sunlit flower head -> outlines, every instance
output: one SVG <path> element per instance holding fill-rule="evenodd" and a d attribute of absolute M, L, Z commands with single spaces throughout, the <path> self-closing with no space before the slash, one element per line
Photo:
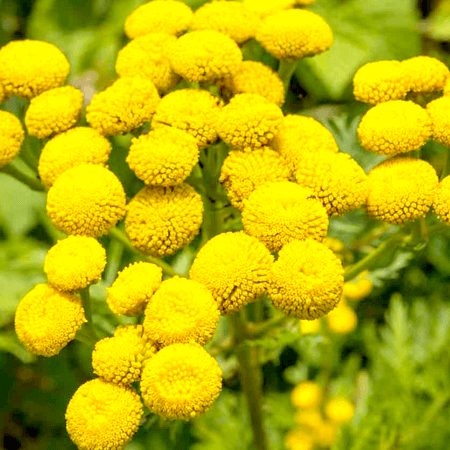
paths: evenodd
<path fill-rule="evenodd" d="M 286 9 L 291 8 L 294 4 L 296 0 L 243 0 L 243 4 L 250 10 L 255 12 L 259 17 L 263 18 L 267 16 Z"/>
<path fill-rule="evenodd" d="M 450 97 L 444 96 L 430 102 L 426 106 L 426 110 L 431 120 L 433 140 L 449 147 L 450 147 Z"/>
<path fill-rule="evenodd" d="M 1 168 L 12 162 L 20 150 L 24 137 L 24 132 L 20 120 L 15 116 L 9 112 L 0 110 L 0 168 Z"/>
<path fill-rule="evenodd" d="M 446 176 L 439 184 L 435 196 L 433 200 L 433 206 L 436 213 L 442 221 L 450 225 L 450 176 Z"/>
<path fill-rule="evenodd" d="M 357 316 L 354 310 L 341 301 L 339 305 L 326 316 L 328 327 L 332 332 L 339 334 L 346 334 L 350 333 L 356 329 L 357 323 Z"/>
<path fill-rule="evenodd" d="M 305 381 L 298 384 L 293 390 L 291 396 L 291 400 L 294 407 L 304 409 L 317 408 L 320 406 L 322 399 L 322 387 L 315 382 L 311 381 Z"/>
<path fill-rule="evenodd" d="M 340 424 L 349 422 L 353 419 L 355 408 L 352 402 L 347 399 L 343 397 L 335 397 L 328 402 L 325 406 L 325 414 L 333 423 Z"/>
<path fill-rule="evenodd" d="M 415 93 L 430 93 L 442 91 L 449 76 L 449 69 L 444 63 L 435 58 L 422 55 L 405 60 L 401 63 L 404 73 L 408 80 L 409 91 Z"/>
<path fill-rule="evenodd" d="M 344 283 L 343 295 L 347 300 L 358 301 L 362 300 L 366 297 L 373 291 L 374 285 L 372 281 L 368 279 L 364 278 L 360 278 L 355 282 L 348 282 Z"/>
<path fill-rule="evenodd" d="M 320 319 L 316 319 L 314 320 L 300 320 L 299 323 L 299 331 L 304 335 L 310 334 L 314 334 L 320 332 L 321 328 L 321 323 Z"/>

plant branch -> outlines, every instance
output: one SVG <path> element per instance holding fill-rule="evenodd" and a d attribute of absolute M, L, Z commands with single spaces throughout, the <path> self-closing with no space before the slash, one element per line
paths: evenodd
<path fill-rule="evenodd" d="M 278 74 L 282 81 L 286 92 L 288 91 L 291 79 L 297 65 L 297 60 L 281 59 L 279 65 L 278 70 Z"/>
<path fill-rule="evenodd" d="M 27 186 L 31 189 L 35 191 L 44 192 L 45 190 L 40 181 L 36 178 L 30 176 L 24 173 L 9 163 L 8 165 L 0 169 L 1 172 L 6 174 L 14 178 Z"/>

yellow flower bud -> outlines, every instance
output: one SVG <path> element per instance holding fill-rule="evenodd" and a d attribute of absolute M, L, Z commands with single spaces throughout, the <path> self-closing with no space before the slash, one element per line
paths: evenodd
<path fill-rule="evenodd" d="M 325 413 L 328 418 L 333 422 L 337 424 L 342 424 L 351 421 L 354 415 L 355 408 L 351 402 L 347 399 L 343 397 L 335 397 L 326 404 L 325 409 Z"/>
<path fill-rule="evenodd" d="M 15 156 L 19 153 L 24 137 L 24 132 L 20 120 L 12 114 L 8 112 L 0 110 L 0 169 L 14 160 Z"/>
<path fill-rule="evenodd" d="M 346 334 L 350 333 L 356 329 L 357 323 L 357 316 L 353 309 L 342 303 L 333 310 L 326 316 L 329 329 L 333 332 L 339 334 Z"/>
<path fill-rule="evenodd" d="M 298 384 L 293 390 L 291 394 L 291 400 L 294 406 L 294 407 L 304 409 L 318 408 L 322 400 L 322 388 L 316 383 L 312 381 L 305 381 Z"/>
<path fill-rule="evenodd" d="M 449 70 L 447 66 L 437 59 L 432 57 L 422 55 L 402 61 L 402 69 L 408 80 L 409 90 L 410 92 L 419 93 L 430 93 L 442 91 L 449 76 Z"/>

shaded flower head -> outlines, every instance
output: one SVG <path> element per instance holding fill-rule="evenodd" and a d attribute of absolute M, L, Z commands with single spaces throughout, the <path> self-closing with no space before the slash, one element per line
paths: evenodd
<path fill-rule="evenodd" d="M 0 168 L 1 168 L 12 162 L 20 150 L 24 137 L 24 132 L 20 120 L 15 116 L 9 112 L 0 110 Z"/>
<path fill-rule="evenodd" d="M 291 394 L 291 400 L 294 407 L 304 409 L 317 408 L 320 406 L 322 399 L 322 394 L 323 394 L 321 386 L 315 382 L 311 381 L 305 381 L 298 384 L 293 390 Z"/>
<path fill-rule="evenodd" d="M 426 106 L 426 110 L 431 120 L 432 131 L 433 139 L 438 142 L 450 148 L 450 97 L 444 96 L 429 102 Z"/>
<path fill-rule="evenodd" d="M 450 225 L 450 176 L 447 176 L 440 182 L 436 191 L 435 197 L 433 199 L 433 206 L 436 213 L 442 221 Z"/>
<path fill-rule="evenodd" d="M 332 421 L 337 424 L 341 424 L 346 422 L 350 422 L 353 418 L 355 409 L 353 404 L 347 399 L 343 397 L 335 397 L 328 402 L 325 406 L 325 415 Z"/>

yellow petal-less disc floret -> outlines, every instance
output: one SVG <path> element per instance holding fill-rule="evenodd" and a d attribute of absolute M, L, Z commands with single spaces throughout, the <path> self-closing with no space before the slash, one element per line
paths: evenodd
<path fill-rule="evenodd" d="M 77 88 L 70 86 L 65 86 L 48 90 L 37 96 L 32 99 L 25 115 L 25 122 L 29 135 L 43 139 L 65 131 L 74 126 L 78 121 L 82 113 L 83 96 L 82 92 Z"/>
<path fill-rule="evenodd" d="M 339 334 L 346 334 L 350 333 L 356 329 L 357 323 L 357 316 L 354 310 L 348 306 L 341 299 L 341 303 L 332 311 L 326 316 L 328 327 L 332 332 Z"/>
<path fill-rule="evenodd" d="M 134 247 L 145 254 L 161 257 L 173 254 L 193 240 L 199 231 L 202 221 L 203 207 L 201 196 L 189 185 L 184 183 L 172 187 L 148 186 L 139 191 L 128 205 L 125 225 L 126 231 Z"/>
<path fill-rule="evenodd" d="M 72 294 L 59 291 L 47 284 L 38 284 L 22 298 L 17 308 L 15 318 L 15 329 L 19 339 L 32 354 L 49 357 L 58 354 L 68 343 L 74 339 L 77 332 L 86 321 L 80 297 Z"/>
<path fill-rule="evenodd" d="M 401 62 L 405 76 L 408 79 L 409 91 L 415 93 L 430 93 L 442 91 L 449 76 L 449 69 L 444 63 L 435 58 L 423 55 L 415 57 Z"/>
<path fill-rule="evenodd" d="M 259 17 L 263 18 L 267 16 L 286 9 L 291 8 L 294 4 L 296 0 L 243 0 L 243 5 L 252 11 L 254 11 Z"/>
<path fill-rule="evenodd" d="M 239 69 L 242 62 L 242 52 L 236 43 L 229 37 L 224 34 L 214 30 L 202 30 L 190 32 L 181 37 L 168 49 L 170 62 L 174 71 L 182 77 L 191 82 L 214 82 L 221 78 L 235 74 Z"/>
<path fill-rule="evenodd" d="M 278 59 L 298 59 L 322 53 L 330 48 L 333 42 L 333 34 L 329 26 L 322 17 L 310 11 L 302 9 L 290 9 L 276 13 L 265 18 L 258 29 L 256 36 L 257 41 L 271 54 Z"/>
<path fill-rule="evenodd" d="M 102 166 L 90 164 L 85 164 L 68 169 L 58 178 L 48 192 L 47 201 L 47 213 L 56 228 L 70 235 L 80 235 L 98 237 L 107 233 L 124 215 L 126 202 L 124 189 L 115 174 Z"/>
<path fill-rule="evenodd" d="M 128 16 L 125 22 L 125 33 L 131 39 L 151 33 L 165 33 L 173 35 L 179 35 L 188 28 L 192 20 L 193 12 L 184 2 L 171 0 L 155 0 L 140 6 Z"/>
<path fill-rule="evenodd" d="M 410 101 L 395 100 L 379 104 L 368 110 L 361 120 L 357 130 L 358 138 L 361 144 L 366 150 L 385 155 L 392 156 L 420 149 L 427 141 L 431 137 L 432 131 L 432 126 L 431 121 L 425 109 Z"/>
<path fill-rule="evenodd" d="M 290 315 L 303 319 L 316 319 L 328 313 L 337 306 L 341 298 L 344 281 L 342 263 L 325 244 L 309 239 L 304 241 L 293 241 L 283 247 L 279 253 L 279 258 L 274 264 L 270 275 L 268 291 L 275 307 Z"/>
<path fill-rule="evenodd" d="M 374 218 L 392 224 L 402 224 L 407 221 L 411 221 L 421 217 L 425 217 L 434 200 L 438 185 L 438 179 L 435 169 L 427 161 L 408 157 L 399 157 L 382 162 L 370 171 L 368 178 L 369 193 L 366 206 L 367 213 Z"/>
<path fill-rule="evenodd" d="M 77 446 L 79 450 L 121 450 L 126 446 L 138 429 L 143 413 L 143 408 L 138 394 L 130 387 L 107 382 L 101 378 L 96 378 L 81 385 L 70 400 L 65 414 L 67 431 L 71 439 Z"/>
<path fill-rule="evenodd" d="M 130 168 L 135 172 L 136 176 L 149 185 L 169 186 L 173 186 L 182 182 L 187 178 L 198 161 L 199 151 L 196 139 L 186 132 L 172 127 L 165 126 L 152 131 L 132 140 L 132 144 L 126 160 Z"/>
<path fill-rule="evenodd" d="M 94 95 L 91 102 L 87 107 L 86 112 L 86 119 L 92 128 L 97 130 L 104 135 L 118 135 L 130 132 L 139 127 L 144 123 L 150 121 L 160 100 L 158 92 L 153 82 L 146 78 L 137 76 L 133 77 L 124 77 L 117 80 L 109 87 L 105 90 Z"/>
<path fill-rule="evenodd" d="M 320 406 L 322 399 L 322 387 L 315 382 L 311 381 L 305 381 L 298 384 L 293 390 L 291 396 L 291 400 L 294 407 L 304 409 L 318 408 Z"/>
<path fill-rule="evenodd" d="M 0 169 L 14 160 L 15 156 L 19 153 L 24 137 L 24 132 L 20 120 L 15 116 L 9 112 L 0 110 Z"/>
<path fill-rule="evenodd" d="M 27 98 L 31 98 L 47 90 L 63 85 L 70 71 L 70 66 L 68 61 L 64 54 L 53 44 L 46 42 L 34 40 L 22 40 L 18 41 L 11 41 L 0 49 L 0 82 L 3 86 L 7 95 L 16 95 Z"/>
<path fill-rule="evenodd" d="M 449 225 L 450 225 L 450 176 L 446 176 L 439 184 L 435 196 L 433 200 L 433 207 L 436 213 L 442 221 Z"/>
<path fill-rule="evenodd" d="M 438 142 L 450 148 L 450 97 L 444 96 L 429 102 L 426 106 L 426 110 L 431 120 L 433 139 Z"/>
<path fill-rule="evenodd" d="M 329 223 L 327 211 L 311 190 L 287 181 L 280 182 L 272 183 L 257 188 L 244 203 L 244 207 L 242 215 L 242 221 L 246 232 L 264 243 L 269 250 L 277 252 L 286 244 L 294 240 L 314 239 L 322 242 L 326 235 Z"/>
<path fill-rule="evenodd" d="M 40 156 L 38 169 L 41 180 L 45 187 L 50 187 L 61 174 L 70 168 L 84 164 L 93 164 L 104 165 L 108 160 L 111 150 L 111 145 L 109 141 L 97 131 L 88 127 L 76 127 L 55 136 L 45 144 Z"/>
<path fill-rule="evenodd" d="M 223 314 L 232 313 L 239 310 L 265 292 L 267 285 L 267 279 L 273 262 L 273 258 L 265 246 L 255 238 L 247 235 L 242 232 L 229 232 L 217 235 L 208 241 L 199 251 L 190 270 L 190 277 L 206 286 L 211 292 Z"/>
<path fill-rule="evenodd" d="M 199 344 L 203 345 L 210 341 L 216 332 L 220 315 L 217 304 L 212 295 L 204 285 L 193 280 L 178 277 L 174 277 L 164 281 L 147 306 L 145 311 L 144 330 L 149 339 L 163 346 L 178 343 L 187 343 L 194 341 Z"/>
<path fill-rule="evenodd" d="M 191 420 L 207 411 L 219 395 L 222 387 L 222 372 L 216 360 L 207 353 L 199 344 L 174 344 L 165 347 L 147 361 L 142 373 L 141 382 L 141 392 L 144 402 L 151 412 L 170 420 Z"/>
<path fill-rule="evenodd" d="M 353 419 L 355 409 L 353 404 L 347 399 L 343 397 L 335 397 L 328 402 L 325 406 L 325 414 L 333 423 L 340 424 L 349 422 Z"/>

